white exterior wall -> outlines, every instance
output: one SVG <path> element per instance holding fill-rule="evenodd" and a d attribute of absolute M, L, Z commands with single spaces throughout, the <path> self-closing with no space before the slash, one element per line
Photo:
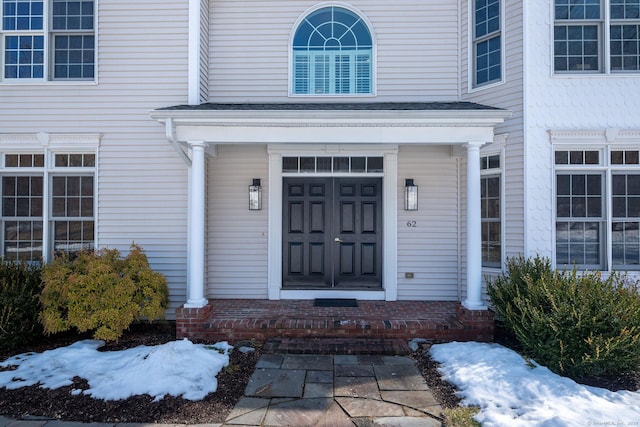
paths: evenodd
<path fill-rule="evenodd" d="M 459 237 L 460 197 L 459 159 L 452 157 L 450 146 L 400 146 L 398 160 L 398 300 L 459 300 L 459 286 L 463 278 L 460 269 L 461 246 L 462 242 Z M 412 178 L 419 189 L 418 211 L 404 211 L 404 186 L 406 178 Z M 414 273 L 414 278 L 406 278 L 404 273 Z"/>
<path fill-rule="evenodd" d="M 553 75 L 553 2 L 552 1 L 526 2 L 527 22 L 525 37 L 527 58 L 535 58 L 526 63 L 526 79 L 527 119 L 525 126 L 527 141 L 526 149 L 527 193 L 528 255 L 533 256 L 538 253 L 554 259 L 554 221 L 553 212 L 555 188 L 553 175 L 552 148 L 548 131 L 553 130 L 603 131 L 608 128 L 618 128 L 624 130 L 640 130 L 640 75 Z"/>
<path fill-rule="evenodd" d="M 97 56 L 97 83 L 64 83 L 56 82 L 21 84 L 0 83 L 0 133 L 100 133 L 102 137 L 98 153 L 96 222 L 98 247 L 117 248 L 126 254 L 132 241 L 145 249 L 152 267 L 168 277 L 171 294 L 171 306 L 167 313 L 172 316 L 175 307 L 185 301 L 187 224 L 186 217 L 187 167 L 166 140 L 163 127 L 149 118 L 149 110 L 187 102 L 187 10 L 185 4 L 166 0 L 157 0 L 154 7 L 125 0 L 97 1 Z"/>
<path fill-rule="evenodd" d="M 443 0 L 436 2 L 418 2 L 411 0 L 399 0 L 392 3 L 369 0 L 355 0 L 347 3 L 295 0 L 247 0 L 243 1 L 218 1 L 210 3 L 210 59 L 209 102 L 284 102 L 289 101 L 310 102 L 329 101 L 338 102 L 371 101 L 382 102 L 399 101 L 458 101 L 458 0 Z M 377 76 L 377 96 L 373 100 L 371 96 L 321 97 L 296 96 L 289 98 L 289 45 L 296 22 L 311 8 L 319 4 L 334 5 L 350 5 L 370 22 L 373 35 L 377 43 L 377 60 L 374 66 Z"/>
<path fill-rule="evenodd" d="M 219 145 L 217 149 L 217 156 L 207 161 L 207 232 L 205 241 L 207 246 L 206 271 L 206 298 L 268 298 L 268 193 L 269 189 L 268 174 L 268 160 L 266 146 L 238 145 Z M 252 212 L 248 208 L 248 188 L 254 178 L 260 178 L 262 186 L 262 210 Z"/>
<path fill-rule="evenodd" d="M 524 152 L 525 138 L 523 127 L 525 121 L 524 114 L 523 39 L 523 6 L 521 2 L 502 1 L 503 52 L 503 81 L 476 88 L 472 88 L 473 58 L 467 53 L 472 52 L 472 37 L 469 33 L 470 17 L 472 2 L 464 2 L 461 11 L 462 40 L 461 71 L 462 99 L 506 109 L 512 112 L 512 116 L 502 125 L 496 127 L 495 134 L 508 134 L 501 158 L 501 166 L 503 170 L 503 201 L 505 209 L 503 209 L 503 258 L 516 256 L 525 252 L 526 227 L 525 222 L 525 176 L 524 169 L 525 159 Z M 489 145 L 482 149 L 481 154 L 500 152 L 500 148 Z"/>

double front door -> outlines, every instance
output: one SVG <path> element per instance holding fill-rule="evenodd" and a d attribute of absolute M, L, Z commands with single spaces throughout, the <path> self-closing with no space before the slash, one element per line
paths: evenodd
<path fill-rule="evenodd" d="M 289 289 L 328 288 L 382 288 L 382 178 L 350 178 L 334 177 L 308 178 L 286 178 L 283 182 L 283 287 Z"/>

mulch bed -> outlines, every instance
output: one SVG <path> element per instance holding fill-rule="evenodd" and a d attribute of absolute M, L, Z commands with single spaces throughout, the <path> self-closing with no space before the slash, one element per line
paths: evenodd
<path fill-rule="evenodd" d="M 11 390 L 0 388 L 0 415 L 17 419 L 39 417 L 71 421 L 117 423 L 133 422 L 187 424 L 222 423 L 244 392 L 247 383 L 261 354 L 261 347 L 254 345 L 256 352 L 244 353 L 233 351 L 230 355 L 230 368 L 223 370 L 218 376 L 218 392 L 210 394 L 202 401 L 191 401 L 174 397 L 166 397 L 155 403 L 150 396 L 135 396 L 125 400 L 105 401 L 81 395 L 72 395 L 70 390 L 89 388 L 85 380 L 76 377 L 74 385 L 53 390 L 44 389 L 34 386 Z M 175 326 L 171 321 L 162 323 L 134 325 L 117 343 L 108 344 L 101 348 L 102 351 L 111 351 L 143 345 L 159 345 L 175 339 Z M 413 355 L 417 366 L 437 399 L 444 408 L 455 408 L 462 400 L 457 396 L 455 387 L 441 379 L 438 369 L 438 364 L 429 357 L 428 348 L 430 344 L 426 344 Z M 635 391 L 640 389 L 640 373 L 636 373 L 617 378 L 585 378 L 582 383 L 615 390 L 625 389 Z M 39 352 L 61 346 L 65 346 L 89 336 L 73 334 L 62 334 L 45 339 L 37 345 L 22 349 L 16 353 L 31 351 Z M 518 351 L 518 343 L 499 327 L 496 331 L 496 342 Z M 0 353 L 0 361 L 10 355 Z"/>
<path fill-rule="evenodd" d="M 236 351 L 231 352 L 229 368 L 225 369 L 218 374 L 218 391 L 210 394 L 200 401 L 192 401 L 181 398 L 168 396 L 155 403 L 149 395 L 131 397 L 125 400 L 109 401 L 96 399 L 83 395 L 71 395 L 71 389 L 88 389 L 87 381 L 76 377 L 73 385 L 52 390 L 44 389 L 37 386 L 25 387 L 13 390 L 0 387 L 0 415 L 16 419 L 40 417 L 81 422 L 124 423 L 130 422 L 187 424 L 206 423 L 222 423 L 243 393 L 260 355 L 260 347 L 255 352 L 243 353 Z M 134 326 L 116 343 L 106 345 L 99 350 L 110 351 L 144 345 L 159 345 L 175 339 L 175 325 L 169 322 L 164 323 Z M 67 334 L 63 334 L 56 337 L 48 338 L 38 345 L 23 349 L 17 352 L 34 351 L 40 352 L 51 348 L 68 345 L 74 342 L 89 337 Z M 0 359 L 4 359 L 8 355 L 3 355 Z"/>

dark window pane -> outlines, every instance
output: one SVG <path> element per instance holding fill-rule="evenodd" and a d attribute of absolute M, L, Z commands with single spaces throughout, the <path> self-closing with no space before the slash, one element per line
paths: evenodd
<path fill-rule="evenodd" d="M 349 158 L 347 157 L 336 157 L 333 159 L 334 163 L 334 172 L 349 172 Z"/>
<path fill-rule="evenodd" d="M 567 218 L 571 216 L 570 214 L 571 210 L 570 211 L 571 206 L 570 199 L 569 197 L 557 197 L 556 213 L 558 217 Z"/>
<path fill-rule="evenodd" d="M 83 160 L 83 166 L 86 167 L 95 167 L 95 155 L 93 154 L 85 154 Z"/>
<path fill-rule="evenodd" d="M 54 197 L 52 200 L 52 212 L 53 216 L 60 217 L 66 216 L 66 203 L 64 198 L 60 197 Z"/>
<path fill-rule="evenodd" d="M 367 160 L 367 168 L 368 172 L 374 173 L 378 173 L 383 172 L 383 157 L 368 157 Z"/>
<path fill-rule="evenodd" d="M 568 164 L 569 159 L 568 152 L 566 151 L 556 151 L 555 154 L 555 164 Z"/>
<path fill-rule="evenodd" d="M 16 183 L 16 178 L 14 177 L 3 177 L 3 196 L 14 196 L 16 193 L 15 189 Z"/>
<path fill-rule="evenodd" d="M 28 198 L 24 198 L 20 197 L 16 199 L 16 216 L 22 216 L 26 217 L 30 216 L 31 213 L 30 208 L 30 199 Z"/>
<path fill-rule="evenodd" d="M 584 163 L 583 156 L 583 152 L 581 151 L 571 151 L 570 154 L 570 164 L 582 164 Z"/>
<path fill-rule="evenodd" d="M 592 195 L 601 195 L 602 193 L 601 176 L 599 175 L 588 175 L 587 178 L 587 194 Z"/>
<path fill-rule="evenodd" d="M 93 198 L 89 198 L 85 197 L 81 199 L 81 209 L 80 216 L 87 217 L 92 217 L 93 215 Z"/>
<path fill-rule="evenodd" d="M 84 196 L 93 196 L 94 192 L 93 191 L 93 184 L 94 182 L 93 177 L 81 177 L 81 195 Z"/>
<path fill-rule="evenodd" d="M 82 154 L 71 154 L 69 157 L 69 166 L 72 167 L 81 167 L 83 166 L 82 161 Z"/>
<path fill-rule="evenodd" d="M 366 157 L 352 157 L 351 160 L 351 172 L 365 172 L 366 161 Z"/>
<path fill-rule="evenodd" d="M 628 175 L 627 178 L 627 194 L 632 195 L 640 195 L 640 175 Z"/>
<path fill-rule="evenodd" d="M 612 193 L 615 195 L 625 195 L 626 193 L 626 176 L 624 175 L 613 175 L 612 178 Z"/>
<path fill-rule="evenodd" d="M 76 197 L 69 197 L 71 198 L 67 198 L 67 216 L 74 217 L 76 217 L 80 216 L 80 199 Z"/>
<path fill-rule="evenodd" d="M 597 151 L 585 151 L 585 164 L 599 164 L 599 152 Z"/>
<path fill-rule="evenodd" d="M 558 175 L 557 178 L 557 188 L 556 190 L 558 195 L 570 195 L 571 193 L 571 176 L 569 175 Z"/>
<path fill-rule="evenodd" d="M 640 218 L 640 198 L 638 197 L 629 197 L 628 200 L 628 211 L 627 213 L 628 217 L 636 218 Z"/>
<path fill-rule="evenodd" d="M 591 218 L 598 218 L 602 216 L 602 205 L 600 197 L 587 197 L 587 205 L 588 209 L 587 212 L 587 216 Z"/>
<path fill-rule="evenodd" d="M 584 175 L 573 175 L 571 178 L 571 195 L 586 195 L 586 180 Z"/>
<path fill-rule="evenodd" d="M 611 154 L 611 163 L 614 164 L 623 164 L 624 158 L 623 151 L 612 151 Z"/>
<path fill-rule="evenodd" d="M 53 177 L 52 182 L 53 195 L 54 197 L 59 196 L 64 196 L 66 193 L 66 181 L 64 177 Z"/>
<path fill-rule="evenodd" d="M 491 169 L 500 167 L 500 156 L 498 155 L 494 155 L 496 156 L 489 156 L 488 161 L 489 161 L 488 166 Z"/>
<path fill-rule="evenodd" d="M 283 172 L 298 172 L 298 158 L 296 157 L 283 157 Z"/>
<path fill-rule="evenodd" d="M 499 197 L 500 193 L 500 178 L 498 177 L 492 177 L 487 179 L 487 195 L 490 197 Z"/>
<path fill-rule="evenodd" d="M 301 157 L 300 160 L 300 172 L 315 172 L 315 157 Z"/>
<path fill-rule="evenodd" d="M 639 164 L 639 152 L 637 151 L 629 151 L 625 152 L 625 164 Z"/>
<path fill-rule="evenodd" d="M 317 171 L 320 172 L 331 172 L 332 166 L 332 158 L 330 157 L 319 157 L 316 159 L 317 165 Z"/>
<path fill-rule="evenodd" d="M 581 218 L 586 216 L 586 198 L 582 197 L 573 197 L 572 199 L 571 212 L 571 216 L 575 218 Z"/>

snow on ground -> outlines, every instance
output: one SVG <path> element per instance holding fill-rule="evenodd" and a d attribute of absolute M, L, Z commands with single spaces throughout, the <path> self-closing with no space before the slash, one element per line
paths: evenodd
<path fill-rule="evenodd" d="M 546 368 L 524 360 L 519 354 L 499 345 L 469 342 L 440 344 L 431 347 L 431 357 L 440 363 L 443 377 L 459 389 L 465 405 L 479 406 L 481 410 L 476 418 L 485 427 L 502 426 L 534 426 L 549 427 L 613 425 L 640 426 L 640 392 L 621 391 L 617 392 L 580 385 L 569 379 L 556 375 Z M 228 352 L 232 347 L 225 342 L 211 346 L 192 343 L 186 339 L 157 346 L 142 346 L 120 351 L 100 352 L 103 341 L 87 340 L 78 342 L 69 346 L 39 353 L 29 353 L 12 357 L 0 363 L 0 367 L 16 366 L 15 370 L 0 371 L 0 387 L 11 389 L 37 384 L 51 389 L 72 384 L 72 378 L 76 376 L 86 379 L 91 387 L 87 390 L 75 390 L 74 393 L 84 393 L 99 399 L 114 400 L 125 399 L 133 395 L 149 394 L 157 400 L 168 394 L 198 401 L 217 389 L 216 375 L 229 363 Z"/>
<path fill-rule="evenodd" d="M 72 378 L 76 376 L 86 379 L 91 387 L 87 390 L 74 390 L 75 394 L 84 393 L 98 399 L 113 400 L 125 399 L 133 395 L 149 394 L 158 401 L 165 395 L 181 396 L 190 400 L 202 400 L 209 392 L 215 392 L 217 388 L 216 376 L 229 362 L 228 352 L 232 347 L 225 342 L 212 345 L 194 344 L 186 340 L 174 341 L 158 346 L 142 346 L 120 351 L 101 352 L 97 350 L 105 342 L 96 340 L 86 340 L 77 342 L 69 346 L 39 353 L 28 353 L 12 357 L 0 363 L 0 367 L 16 366 L 17 370 L 0 371 L 0 387 L 11 389 L 38 384 L 45 388 L 53 389 L 72 384 Z"/>
<path fill-rule="evenodd" d="M 433 345 L 430 350 L 432 358 L 441 364 L 443 378 L 457 387 L 465 405 L 481 407 L 481 411 L 475 417 L 484 427 L 523 426 L 559 427 L 574 426 L 640 426 L 640 392 L 621 391 L 613 392 L 605 389 L 581 385 L 569 379 L 555 374 L 545 367 L 524 360 L 518 353 L 497 344 L 468 342 Z"/>

